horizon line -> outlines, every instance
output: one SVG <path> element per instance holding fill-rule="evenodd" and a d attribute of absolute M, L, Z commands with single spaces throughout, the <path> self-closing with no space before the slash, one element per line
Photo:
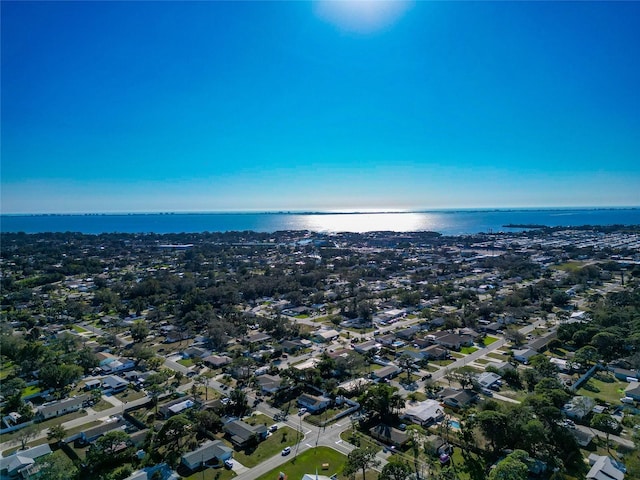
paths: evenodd
<path fill-rule="evenodd" d="M 220 215 L 262 214 L 293 215 L 325 215 L 402 214 L 458 212 L 519 211 L 586 210 L 632 210 L 639 209 L 640 205 L 627 205 L 623 206 L 605 205 L 596 205 L 592 206 L 533 206 L 525 207 L 521 206 L 513 207 L 452 207 L 409 209 L 391 209 L 315 210 L 302 209 L 246 210 L 169 210 L 129 211 L 63 212 L 34 212 L 8 213 L 0 212 L 0 216 L 107 216 L 160 215 L 209 215 L 213 214 Z"/>

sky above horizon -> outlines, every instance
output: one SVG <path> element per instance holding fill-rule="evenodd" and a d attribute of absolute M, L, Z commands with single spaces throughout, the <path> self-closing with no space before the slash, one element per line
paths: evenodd
<path fill-rule="evenodd" d="M 362 0 L 301 2 L 1 2 L 1 67 L 2 75 L 0 195 L 2 213 L 279 210 L 389 210 L 441 208 L 583 206 L 640 206 L 640 2 L 391 2 Z"/>

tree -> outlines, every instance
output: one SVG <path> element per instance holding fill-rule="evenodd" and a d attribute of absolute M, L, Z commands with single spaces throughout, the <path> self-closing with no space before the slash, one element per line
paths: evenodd
<path fill-rule="evenodd" d="M 528 480 L 528 468 L 525 462 L 528 458 L 527 452 L 520 450 L 515 450 L 497 464 L 495 468 L 489 474 L 489 480 Z"/>
<path fill-rule="evenodd" d="M 579 348 L 575 353 L 572 361 L 588 368 L 597 361 L 599 356 L 598 351 L 596 348 L 590 345 Z"/>
<path fill-rule="evenodd" d="M 110 464 L 125 454 L 126 450 L 130 443 L 130 436 L 125 432 L 121 430 L 115 430 L 107 433 L 101 437 L 88 449 L 86 457 L 86 464 L 93 470 L 98 470 L 105 465 Z"/>
<path fill-rule="evenodd" d="M 55 439 L 60 443 L 67 435 L 67 431 L 62 424 L 57 424 L 50 427 L 47 435 L 47 439 L 51 441 Z"/>
<path fill-rule="evenodd" d="M 137 320 L 133 322 L 130 329 L 131 333 L 132 339 L 137 343 L 144 341 L 149 333 L 149 329 L 145 321 L 141 320 Z"/>
<path fill-rule="evenodd" d="M 355 478 L 356 473 L 361 470 L 362 472 L 362 479 L 366 480 L 366 472 L 368 469 L 377 467 L 380 463 L 380 461 L 376 459 L 376 449 L 372 447 L 366 447 L 364 448 L 357 448 L 349 453 L 346 464 L 343 470 L 345 474 L 351 478 Z"/>
<path fill-rule="evenodd" d="M 230 400 L 228 404 L 232 414 L 238 416 L 242 416 L 246 412 L 249 407 L 246 395 L 244 391 L 238 388 L 231 391 L 229 396 Z"/>
<path fill-rule="evenodd" d="M 78 473 L 78 470 L 70 459 L 65 455 L 55 453 L 36 459 L 36 464 L 39 468 L 37 476 L 38 480 L 70 480 L 76 477 Z"/>
<path fill-rule="evenodd" d="M 415 473 L 417 480 L 421 479 L 419 464 L 419 458 L 421 447 L 423 443 L 424 437 L 424 432 L 421 426 L 416 425 L 412 425 L 407 428 L 407 432 L 409 436 L 410 440 L 410 444 L 414 459 L 414 463 Z"/>
<path fill-rule="evenodd" d="M 46 386 L 58 389 L 68 386 L 80 378 L 84 372 L 80 365 L 60 364 L 51 363 L 42 367 L 39 374 L 40 381 Z"/>
<path fill-rule="evenodd" d="M 619 431 L 620 425 L 615 419 L 608 414 L 604 413 L 600 413 L 594 415 L 590 423 L 590 426 L 595 429 L 604 432 L 606 436 L 607 449 L 609 449 L 609 440 L 610 434 L 614 434 Z"/>
<path fill-rule="evenodd" d="M 181 452 L 182 447 L 186 444 L 186 440 L 190 437 L 190 433 L 192 428 L 192 423 L 185 415 L 181 414 L 172 417 L 165 423 L 159 432 L 157 438 L 158 442 L 166 447 L 168 451 L 177 454 Z"/>
<path fill-rule="evenodd" d="M 365 410 L 381 419 L 385 419 L 391 416 L 396 415 L 398 410 L 404 406 L 405 402 L 403 398 L 398 393 L 398 388 L 384 384 L 376 384 L 368 388 L 360 398 L 360 402 Z"/>
<path fill-rule="evenodd" d="M 405 353 L 403 353 L 398 359 L 398 366 L 405 372 L 407 377 L 407 384 L 411 383 L 411 376 L 410 378 L 411 373 L 414 369 L 414 359 Z"/>
<path fill-rule="evenodd" d="M 489 441 L 494 451 L 498 451 L 507 446 L 508 434 L 507 430 L 509 421 L 508 416 L 501 412 L 490 410 L 485 410 L 478 413 L 476 417 L 476 420 L 482 432 Z"/>
<path fill-rule="evenodd" d="M 21 442 L 21 450 L 25 449 L 28 442 L 36 438 L 39 434 L 41 430 L 40 430 L 39 426 L 35 424 L 30 425 L 25 427 L 19 430 L 16 435 L 17 440 Z"/>
<path fill-rule="evenodd" d="M 383 467 L 378 480 L 405 480 L 411 473 L 411 468 L 407 464 L 393 461 L 388 463 Z"/>

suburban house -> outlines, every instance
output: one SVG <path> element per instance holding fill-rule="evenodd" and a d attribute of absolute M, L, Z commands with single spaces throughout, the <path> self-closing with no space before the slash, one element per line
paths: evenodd
<path fill-rule="evenodd" d="M 293 353 L 298 351 L 305 347 L 305 345 L 299 340 L 286 340 L 280 343 L 280 345 L 285 353 Z"/>
<path fill-rule="evenodd" d="M 477 376 L 477 381 L 481 388 L 489 388 L 501 380 L 501 376 L 495 373 L 491 372 L 483 372 Z"/>
<path fill-rule="evenodd" d="M 625 389 L 625 396 L 628 397 L 632 398 L 637 401 L 640 401 L 640 382 L 630 382 L 628 386 Z"/>
<path fill-rule="evenodd" d="M 276 375 L 276 376 L 265 374 L 265 375 L 258 376 L 256 380 L 260 388 L 263 393 L 275 393 L 282 388 L 282 380 L 280 376 Z"/>
<path fill-rule="evenodd" d="M 187 359 L 192 358 L 190 359 L 199 358 L 204 358 L 211 354 L 211 352 L 201 347 L 191 346 L 182 351 L 181 354 L 183 358 Z"/>
<path fill-rule="evenodd" d="M 6 457 L 0 458 L 0 477 L 4 478 L 6 476 L 13 477 L 30 478 L 32 473 L 36 473 L 30 470 L 34 468 L 37 459 L 51 453 L 52 452 L 48 444 L 46 443 L 24 450 L 18 451 Z"/>
<path fill-rule="evenodd" d="M 210 355 L 203 358 L 203 361 L 209 366 L 213 368 L 220 368 L 229 364 L 233 361 L 230 357 L 223 355 Z"/>
<path fill-rule="evenodd" d="M 84 387 L 83 387 L 85 391 L 92 390 L 101 387 L 102 383 L 99 379 L 92 379 L 86 381 Z"/>
<path fill-rule="evenodd" d="M 528 348 L 518 349 L 513 350 L 513 356 L 515 360 L 526 365 L 529 363 L 530 358 L 538 354 L 538 352 L 532 349 Z"/>
<path fill-rule="evenodd" d="M 339 332 L 333 329 L 327 330 L 319 330 L 313 333 L 313 337 L 315 341 L 322 343 L 329 342 L 339 337 Z"/>
<path fill-rule="evenodd" d="M 271 340 L 273 338 L 267 334 L 262 332 L 258 332 L 244 337 L 243 342 L 244 343 L 255 345 L 259 344 L 264 343 Z"/>
<path fill-rule="evenodd" d="M 267 437 L 267 427 L 263 424 L 252 426 L 240 420 L 234 420 L 224 425 L 223 429 L 229 437 L 233 444 L 239 447 L 243 447 L 253 442 L 257 443 Z"/>
<path fill-rule="evenodd" d="M 372 372 L 371 375 L 374 381 L 378 381 L 390 379 L 395 377 L 400 374 L 402 370 L 398 367 L 394 365 L 388 365 Z"/>
<path fill-rule="evenodd" d="M 121 392 L 125 390 L 130 383 L 121 377 L 116 375 L 110 375 L 102 378 L 102 386 L 106 394 L 107 393 L 117 393 Z"/>
<path fill-rule="evenodd" d="M 582 396 L 575 396 L 567 403 L 562 407 L 562 411 L 567 417 L 576 419 L 580 420 L 581 419 L 590 413 L 595 405 L 595 400 L 590 397 Z"/>
<path fill-rule="evenodd" d="M 386 444 L 400 447 L 407 443 L 409 439 L 408 433 L 382 423 L 369 429 L 370 435 Z"/>
<path fill-rule="evenodd" d="M 221 440 L 217 440 L 213 441 L 208 441 L 195 450 L 184 454 L 181 459 L 181 464 L 191 471 L 193 471 L 205 465 L 217 465 L 232 457 L 233 450 L 225 445 Z"/>
<path fill-rule="evenodd" d="M 409 407 L 405 408 L 403 413 L 401 413 L 400 418 L 405 419 L 422 426 L 427 426 L 441 421 L 444 417 L 444 412 L 442 407 L 439 402 L 435 400 L 428 399 L 421 402 L 417 402 Z"/>
<path fill-rule="evenodd" d="M 624 480 L 624 474 L 618 467 L 616 462 L 607 456 L 601 456 L 594 454 L 589 454 L 589 463 L 591 467 L 586 477 L 589 480 Z"/>
<path fill-rule="evenodd" d="M 477 394 L 471 390 L 466 389 L 460 390 L 446 388 L 440 395 L 442 399 L 444 404 L 450 407 L 458 409 L 468 407 L 472 404 L 477 401 Z"/>
<path fill-rule="evenodd" d="M 102 436 L 111 431 L 118 430 L 118 429 L 122 430 L 126 427 L 127 423 L 122 417 L 118 417 L 115 421 L 96 426 L 97 427 L 90 428 L 80 433 L 80 436 L 78 440 L 80 444 L 85 445 L 93 442 Z"/>
<path fill-rule="evenodd" d="M 437 345 L 432 345 L 422 350 L 425 359 L 434 360 L 444 360 L 448 358 L 450 354 L 448 350 Z"/>
<path fill-rule="evenodd" d="M 181 398 L 174 400 L 159 407 L 160 413 L 166 418 L 179 414 L 195 406 L 194 398 L 188 397 L 186 398 Z"/>
<path fill-rule="evenodd" d="M 133 360 L 123 357 L 109 362 L 99 367 L 105 374 L 111 374 L 131 370 L 135 368 L 135 363 Z"/>
<path fill-rule="evenodd" d="M 473 337 L 466 335 L 460 335 L 455 333 L 441 332 L 436 332 L 433 336 L 435 337 L 433 341 L 437 344 L 449 349 L 454 350 L 458 350 L 464 346 L 473 346 Z"/>
<path fill-rule="evenodd" d="M 62 415 L 80 410 L 83 406 L 84 402 L 90 398 L 86 395 L 81 395 L 83 396 L 72 397 L 63 400 L 41 405 L 37 410 L 36 416 L 43 420 L 57 417 Z"/>
<path fill-rule="evenodd" d="M 316 396 L 304 393 L 298 397 L 297 403 L 302 407 L 307 408 L 307 410 L 314 413 L 319 412 L 327 408 L 331 403 L 331 399 L 327 397 L 321 396 Z"/>
<path fill-rule="evenodd" d="M 637 371 L 620 368 L 614 368 L 613 371 L 615 377 L 620 380 L 629 382 L 630 381 L 638 381 L 640 378 Z"/>
<path fill-rule="evenodd" d="M 371 340 L 357 344 L 353 344 L 353 348 L 356 352 L 361 354 L 365 354 L 371 351 L 377 352 L 380 348 L 380 344 L 374 340 Z"/>

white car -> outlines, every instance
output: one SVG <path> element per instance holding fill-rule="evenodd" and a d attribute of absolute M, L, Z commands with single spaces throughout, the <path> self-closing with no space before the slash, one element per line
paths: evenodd
<path fill-rule="evenodd" d="M 300 416 L 304 415 L 307 411 L 307 409 L 305 408 L 300 408 L 300 409 L 298 413 L 299 417 Z"/>
<path fill-rule="evenodd" d="M 282 456 L 286 456 L 286 455 L 290 454 L 291 450 L 291 447 L 287 447 L 282 450 Z"/>

